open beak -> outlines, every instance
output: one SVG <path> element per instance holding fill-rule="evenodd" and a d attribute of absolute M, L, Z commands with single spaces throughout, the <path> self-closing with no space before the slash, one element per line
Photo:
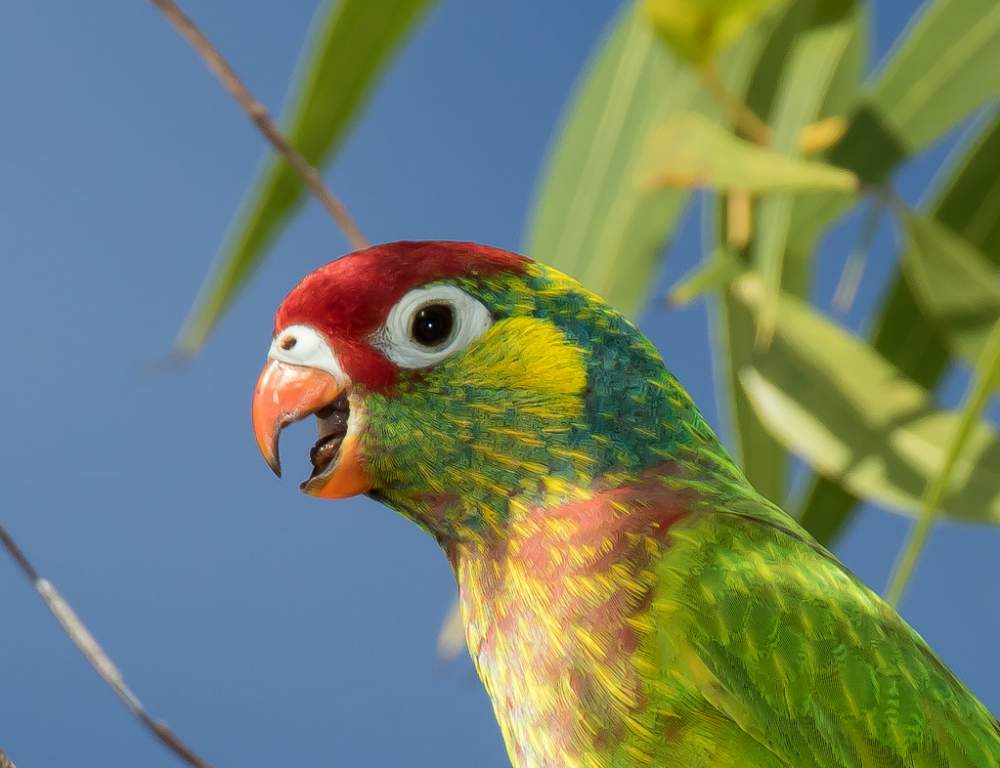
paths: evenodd
<path fill-rule="evenodd" d="M 279 441 L 281 429 L 314 414 L 317 418 L 319 438 L 309 454 L 313 467 L 311 476 L 301 486 L 302 490 L 311 495 L 329 498 L 341 498 L 367 492 L 371 485 L 361 459 L 359 439 L 364 420 L 363 406 L 359 399 L 350 395 L 349 388 L 325 371 L 269 358 L 256 384 L 252 405 L 252 421 L 258 448 L 271 469 L 280 477 Z"/>

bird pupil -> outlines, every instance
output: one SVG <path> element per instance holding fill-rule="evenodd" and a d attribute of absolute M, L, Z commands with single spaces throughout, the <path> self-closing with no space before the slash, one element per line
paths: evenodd
<path fill-rule="evenodd" d="M 453 310 L 448 304 L 431 304 L 420 308 L 414 316 L 411 333 L 415 341 L 424 346 L 436 346 L 447 340 L 451 334 L 453 325 Z"/>

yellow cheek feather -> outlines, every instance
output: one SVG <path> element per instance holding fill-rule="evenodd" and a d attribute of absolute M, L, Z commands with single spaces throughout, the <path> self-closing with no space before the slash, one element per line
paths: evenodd
<path fill-rule="evenodd" d="M 563 418 L 579 414 L 583 407 L 582 394 L 587 384 L 586 352 L 568 339 L 563 332 L 548 320 L 529 317 L 516 317 L 498 321 L 461 356 L 461 362 L 448 374 L 452 385 L 537 393 L 540 404 L 557 412 Z"/>

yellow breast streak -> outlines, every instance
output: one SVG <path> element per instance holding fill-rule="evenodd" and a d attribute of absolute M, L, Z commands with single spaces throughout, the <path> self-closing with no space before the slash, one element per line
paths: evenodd
<path fill-rule="evenodd" d="M 633 568 L 621 562 L 605 568 L 601 561 L 620 554 L 623 546 L 632 551 L 655 552 L 659 545 L 640 532 L 617 534 L 613 524 L 595 538 L 587 530 L 587 515 L 548 515 L 515 502 L 516 514 L 508 527 L 509 541 L 501 548 L 482 542 L 460 546 L 456 562 L 469 650 L 490 696 L 514 766 L 585 768 L 605 767 L 609 734 L 639 758 L 645 754 L 640 744 L 656 737 L 635 713 L 645 699 L 642 670 L 651 666 L 645 648 L 629 639 L 646 632 L 639 609 L 656 578 L 653 568 Z M 584 506 L 595 501 L 588 491 L 562 486 L 561 504 Z M 605 506 L 608 515 L 625 517 L 630 511 L 626 505 Z"/>

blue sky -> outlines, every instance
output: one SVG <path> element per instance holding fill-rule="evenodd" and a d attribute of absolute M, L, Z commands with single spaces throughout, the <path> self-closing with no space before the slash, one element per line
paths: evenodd
<path fill-rule="evenodd" d="M 434 656 L 434 636 L 454 593 L 449 569 L 430 537 L 368 499 L 333 504 L 303 497 L 292 481 L 276 482 L 256 453 L 249 427 L 249 394 L 268 345 L 272 311 L 303 273 L 348 250 L 345 240 L 314 203 L 298 218 L 194 366 L 175 373 L 150 369 L 167 349 L 263 152 L 263 142 L 187 48 L 148 4 L 7 1 L 0 26 L 0 95 L 5 106 L 0 157 L 0 321 L 7 332 L 0 399 L 6 405 L 0 450 L 0 518 L 91 626 L 146 704 L 217 765 L 507 765 L 492 714 L 468 660 L 443 665 Z M 492 3 L 449 1 L 436 9 L 397 62 L 328 177 L 372 239 L 427 238 L 469 239 L 517 249 L 540 163 L 577 71 L 620 3 L 609 0 Z M 8 560 L 0 557 L 0 745 L 21 765 L 171 766 L 177 763 L 141 730 L 82 660 Z M 935 533 L 904 606 L 906 616 L 992 709 L 1000 711 L 1000 690 L 997 531 L 946 524 Z M 187 7 L 268 106 L 279 109 L 315 4 L 192 0 Z M 717 426 L 704 303 L 676 312 L 655 304 L 642 321 L 674 370 Z M 881 589 L 907 522 L 889 513 L 867 509 L 837 550 L 866 581 Z M 893 259 L 893 237 L 882 230 L 859 304 L 847 321 L 858 328 Z M 849 220 L 826 244 L 820 266 L 821 296 L 828 299 L 857 225 Z M 874 49 L 880 57 L 917 5 L 877 2 Z M 663 289 L 699 257 L 693 214 L 659 280 Z M 915 200 L 948 147 L 943 144 L 900 174 L 899 189 Z M 285 456 L 302 456 L 311 439 L 300 429 L 285 437 Z M 952 377 L 945 398 L 960 392 L 961 374 Z"/>

